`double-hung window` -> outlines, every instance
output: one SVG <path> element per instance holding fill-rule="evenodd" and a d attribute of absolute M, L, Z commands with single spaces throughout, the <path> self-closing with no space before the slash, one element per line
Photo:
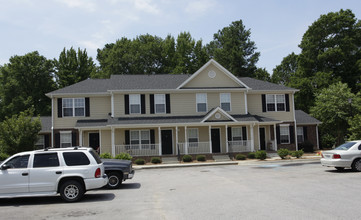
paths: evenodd
<path fill-rule="evenodd" d="M 198 147 L 198 129 L 196 128 L 189 128 L 188 131 L 188 138 L 189 146 L 192 147 Z"/>
<path fill-rule="evenodd" d="M 243 140 L 242 135 L 242 127 L 233 127 L 232 130 L 232 141 L 241 141 Z"/>
<path fill-rule="evenodd" d="M 280 143 L 283 144 L 289 144 L 290 142 L 290 137 L 289 126 L 280 126 Z"/>
<path fill-rule="evenodd" d="M 150 140 L 150 131 L 148 130 L 134 130 L 130 131 L 130 143 L 132 147 L 130 148 L 135 149 L 139 149 L 139 146 L 141 146 L 141 149 L 149 148 Z"/>
<path fill-rule="evenodd" d="M 297 127 L 297 142 L 300 143 L 304 142 L 304 132 L 303 127 Z"/>
<path fill-rule="evenodd" d="M 197 111 L 198 112 L 206 112 L 207 110 L 207 93 L 197 93 L 196 95 Z"/>
<path fill-rule="evenodd" d="M 43 135 L 38 135 L 38 140 L 35 145 L 37 149 L 40 149 L 45 148 L 45 136 Z"/>
<path fill-rule="evenodd" d="M 231 94 L 229 93 L 221 93 L 220 96 L 220 105 L 223 110 L 228 112 L 231 111 Z"/>
<path fill-rule="evenodd" d="M 64 98 L 62 101 L 63 116 L 66 117 L 81 116 L 85 116 L 85 99 L 83 98 Z"/>
<path fill-rule="evenodd" d="M 272 95 L 267 94 L 266 96 L 267 110 L 268 111 L 285 111 L 286 109 L 286 105 L 285 96 L 284 94 Z"/>
<path fill-rule="evenodd" d="M 141 112 L 141 101 L 140 94 L 130 94 L 129 97 L 129 110 L 130 114 L 140 114 Z"/>
<path fill-rule="evenodd" d="M 156 94 L 154 95 L 155 107 L 155 113 L 166 113 L 166 101 L 165 94 Z"/>
<path fill-rule="evenodd" d="M 63 131 L 65 132 L 60 132 L 60 147 L 62 148 L 67 147 L 71 147 L 72 145 L 72 135 L 71 131 Z"/>

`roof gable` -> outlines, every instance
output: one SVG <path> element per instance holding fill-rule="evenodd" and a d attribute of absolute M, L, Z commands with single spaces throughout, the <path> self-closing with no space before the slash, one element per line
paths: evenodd
<path fill-rule="evenodd" d="M 182 83 L 177 89 L 189 89 L 210 88 L 249 88 L 244 83 L 223 67 L 218 63 L 212 59 L 204 65 L 196 72 L 189 78 Z"/>
<path fill-rule="evenodd" d="M 229 121 L 238 122 L 234 118 L 222 109 L 219 107 L 217 107 L 209 112 L 204 118 L 201 122 L 215 122 L 219 121 L 220 122 Z"/>

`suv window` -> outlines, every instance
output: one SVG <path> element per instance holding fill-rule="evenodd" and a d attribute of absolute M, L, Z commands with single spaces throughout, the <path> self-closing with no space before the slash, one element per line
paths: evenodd
<path fill-rule="evenodd" d="M 55 167 L 59 166 L 59 162 L 58 155 L 57 153 L 48 153 L 44 154 L 35 154 L 34 157 L 34 162 L 33 166 L 34 168 L 39 167 Z"/>
<path fill-rule="evenodd" d="M 64 152 L 63 155 L 65 162 L 67 166 L 74 166 L 85 165 L 89 165 L 90 163 L 89 159 L 88 159 L 87 155 L 86 155 L 82 152 Z"/>
<path fill-rule="evenodd" d="M 92 156 L 93 156 L 97 163 L 97 164 L 101 164 L 102 162 L 98 154 L 92 149 L 89 151 Z"/>
<path fill-rule="evenodd" d="M 7 165 L 11 168 L 27 168 L 28 164 L 29 158 L 30 155 L 24 155 L 22 156 L 18 156 L 13 158 L 6 163 L 6 165 Z"/>

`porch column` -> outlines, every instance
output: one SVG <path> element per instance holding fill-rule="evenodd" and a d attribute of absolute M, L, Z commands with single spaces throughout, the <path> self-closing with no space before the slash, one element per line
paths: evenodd
<path fill-rule="evenodd" d="M 161 157 L 162 153 L 162 148 L 161 133 L 161 129 L 162 128 L 158 127 L 158 134 L 159 142 L 158 140 L 159 144 L 159 154 Z"/>
<path fill-rule="evenodd" d="M 111 129 L 111 141 L 112 151 L 112 155 L 115 156 L 115 130 L 113 126 Z"/>
<path fill-rule="evenodd" d="M 185 149 L 185 154 L 188 154 L 188 145 L 187 130 L 187 126 L 185 126 L 184 130 L 185 128 L 185 141 L 184 145 Z"/>
<path fill-rule="evenodd" d="M 79 146 L 83 146 L 83 132 L 80 128 L 79 131 Z"/>
<path fill-rule="evenodd" d="M 317 145 L 317 149 L 321 149 L 319 147 L 319 139 L 318 128 L 318 124 L 316 124 L 316 137 Z"/>
<path fill-rule="evenodd" d="M 274 124 L 274 145 L 275 143 L 274 147 L 275 149 L 273 150 L 277 151 L 277 147 L 278 149 L 277 144 L 277 135 L 276 124 Z"/>
<path fill-rule="evenodd" d="M 114 94 L 115 93 L 111 92 L 111 117 L 114 117 Z"/>
<path fill-rule="evenodd" d="M 212 153 L 212 145 L 211 132 L 211 127 L 209 124 L 209 145 L 210 151 L 208 152 Z"/>
<path fill-rule="evenodd" d="M 251 138 L 250 136 L 251 142 L 251 152 L 254 152 L 255 151 L 254 144 L 254 124 L 251 124 L 250 127 L 250 134 Z"/>
<path fill-rule="evenodd" d="M 99 147 L 98 145 L 99 149 L 99 153 L 103 152 L 102 151 L 101 148 L 102 150 L 102 130 L 99 130 Z"/>
<path fill-rule="evenodd" d="M 175 129 L 176 137 L 176 154 L 178 155 L 179 154 L 178 143 L 178 127 L 177 125 Z"/>
<path fill-rule="evenodd" d="M 225 136 L 226 140 L 226 151 L 228 154 L 229 150 L 228 135 L 228 125 L 225 126 L 225 130 L 226 138 Z"/>

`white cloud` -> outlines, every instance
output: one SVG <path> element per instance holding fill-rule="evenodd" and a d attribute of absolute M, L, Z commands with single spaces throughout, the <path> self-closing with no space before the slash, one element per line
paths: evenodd
<path fill-rule="evenodd" d="M 201 15 L 205 13 L 210 10 L 216 6 L 216 2 L 213 0 L 199 0 L 197 1 L 193 1 L 189 2 L 185 9 L 186 12 L 190 14 L 197 15 Z"/>
<path fill-rule="evenodd" d="M 150 0 L 135 0 L 134 3 L 135 8 L 138 10 L 144 11 L 144 12 L 152 14 L 159 14 L 160 12 L 159 8 L 157 7 L 155 3 Z"/>
<path fill-rule="evenodd" d="M 67 7 L 72 8 L 78 8 L 83 9 L 90 12 L 94 12 L 95 11 L 97 7 L 96 3 L 92 0 L 55 0 L 58 2 L 66 5 Z"/>

